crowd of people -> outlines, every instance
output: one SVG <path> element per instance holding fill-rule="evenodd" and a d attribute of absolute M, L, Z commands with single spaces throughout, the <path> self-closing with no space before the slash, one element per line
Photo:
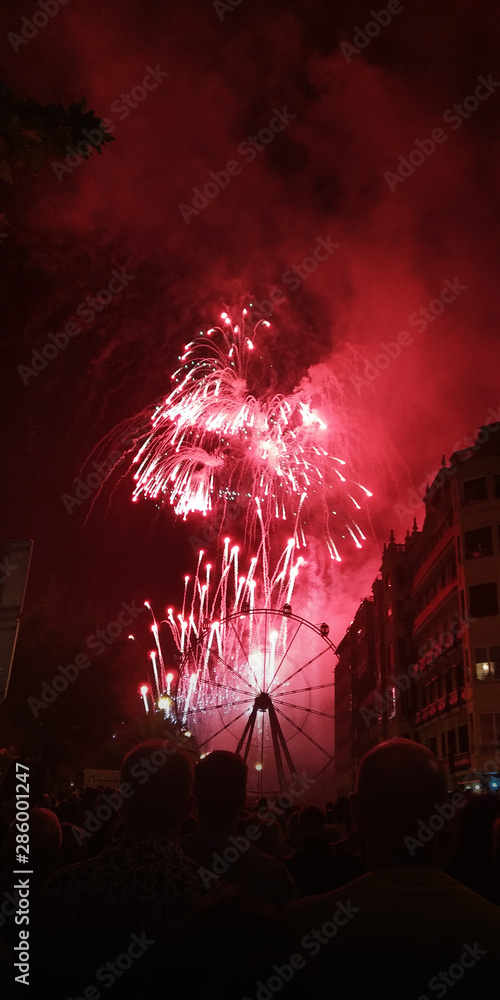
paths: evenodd
<path fill-rule="evenodd" d="M 269 1000 L 277 994 L 286 998 L 371 998 L 423 1000 L 436 996 L 500 998 L 500 796 L 447 791 L 446 775 L 437 759 L 419 744 L 397 738 L 374 748 L 361 761 L 356 793 L 320 807 L 296 800 L 280 808 L 265 799 L 248 802 L 246 762 L 229 751 L 213 751 L 194 765 L 190 755 L 169 741 L 150 740 L 134 748 L 124 759 L 119 789 L 75 789 L 57 796 L 32 795 L 30 814 L 30 984 L 33 997 L 61 1000 L 174 996 L 223 1000 Z M 0 967 L 5 997 L 14 982 L 19 925 L 16 921 L 14 802 L 9 778 L 0 786 Z"/>

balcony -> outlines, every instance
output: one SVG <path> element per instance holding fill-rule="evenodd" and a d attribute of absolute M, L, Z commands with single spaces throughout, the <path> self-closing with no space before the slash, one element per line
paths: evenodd
<path fill-rule="evenodd" d="M 454 772 L 461 770 L 470 770 L 471 762 L 470 752 L 469 751 L 447 756 L 441 759 L 440 762 L 447 771 Z"/>
<path fill-rule="evenodd" d="M 447 708 L 447 695 L 445 695 L 438 700 L 436 704 L 437 706 L 437 714 L 442 714 Z"/>
<path fill-rule="evenodd" d="M 431 719 L 435 717 L 437 713 L 437 703 L 435 702 L 428 706 L 428 713 L 429 719 Z"/>
<path fill-rule="evenodd" d="M 465 769 L 470 770 L 471 764 L 471 760 L 470 751 L 455 754 L 455 755 L 449 758 L 451 771 L 463 770 Z"/>
<path fill-rule="evenodd" d="M 459 698 L 459 694 L 457 690 L 448 693 L 448 704 L 449 708 L 455 707 L 458 703 Z"/>

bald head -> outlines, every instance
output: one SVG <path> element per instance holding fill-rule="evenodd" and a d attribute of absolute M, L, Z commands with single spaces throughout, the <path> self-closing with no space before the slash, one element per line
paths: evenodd
<path fill-rule="evenodd" d="M 406 864 L 409 860 L 403 837 L 414 835 L 420 821 L 426 821 L 447 798 L 447 781 L 445 771 L 435 756 L 421 745 L 406 739 L 394 739 L 379 745 L 368 752 L 361 761 L 357 786 L 357 797 L 358 812 L 367 837 L 377 851 L 377 845 L 387 844 L 387 850 Z M 437 844 L 433 839 L 428 848 L 416 860 L 424 861 L 427 857 L 437 857 Z"/>

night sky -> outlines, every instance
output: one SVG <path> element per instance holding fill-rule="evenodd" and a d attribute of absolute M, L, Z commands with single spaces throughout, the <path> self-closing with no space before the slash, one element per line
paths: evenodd
<path fill-rule="evenodd" d="M 221 309 L 268 302 L 271 324 L 263 355 L 275 390 L 289 392 L 309 374 L 348 466 L 375 494 L 359 519 L 369 539 L 363 552 L 343 543 L 341 568 L 327 575 L 320 546 L 309 548 L 308 598 L 297 593 L 293 610 L 329 624 L 337 642 L 377 573 L 382 545 L 393 527 L 400 542 L 415 515 L 422 523 L 421 486 L 457 447 L 465 447 L 479 425 L 493 421 L 500 408 L 497 288 L 499 212 L 500 18 L 496 5 L 485 0 L 393 0 L 391 20 L 378 31 L 370 9 L 388 21 L 387 7 L 343 0 L 243 0 L 234 6 L 206 2 L 68 1 L 30 41 L 10 41 L 40 6 L 15 0 L 0 15 L 2 79 L 20 96 L 67 105 L 82 98 L 110 126 L 115 141 L 67 171 L 49 163 L 36 175 L 16 170 L 13 187 L 2 180 L 0 210 L 9 216 L 9 236 L 0 242 L 2 370 L 2 539 L 33 537 L 35 548 L 27 602 L 34 602 L 53 578 L 73 603 L 84 602 L 110 618 L 123 601 L 150 599 L 159 607 L 181 595 L 181 577 L 195 566 L 188 535 L 199 535 L 203 524 L 184 525 L 149 502 L 130 505 L 131 481 L 125 474 L 115 491 L 103 490 L 88 517 L 93 496 L 68 511 L 64 502 L 94 446 L 115 426 L 165 394 L 183 344 L 215 322 Z M 39 373 L 23 380 L 19 369 L 76 315 L 79 306 L 81 332 Z M 122 289 L 91 321 L 87 299 L 109 285 L 115 271 L 124 276 Z M 320 240 L 331 249 L 313 272 L 293 281 L 293 268 L 312 256 Z M 219 175 L 224 186 L 192 213 L 194 193 L 213 181 Z M 279 112 L 284 127 L 270 138 L 269 126 Z M 259 149 L 248 141 L 264 129 Z"/>

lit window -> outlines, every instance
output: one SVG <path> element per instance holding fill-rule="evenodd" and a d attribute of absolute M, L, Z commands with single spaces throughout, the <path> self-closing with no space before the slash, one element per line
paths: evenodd
<path fill-rule="evenodd" d="M 485 680 L 493 678 L 500 678 L 500 646 L 494 646 L 490 647 L 480 647 L 475 649 L 476 669 L 476 678 L 479 680 Z"/>

